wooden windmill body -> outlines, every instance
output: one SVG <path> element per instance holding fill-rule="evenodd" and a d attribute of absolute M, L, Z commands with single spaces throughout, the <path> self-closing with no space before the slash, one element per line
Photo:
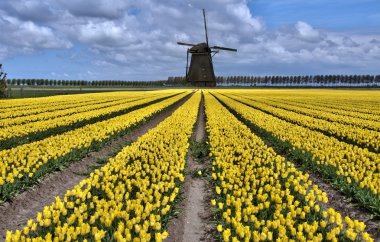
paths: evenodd
<path fill-rule="evenodd" d="M 186 81 L 192 85 L 200 87 L 212 87 L 216 86 L 216 80 L 213 66 L 212 57 L 221 50 L 234 51 L 236 53 L 237 49 L 215 46 L 210 47 L 208 43 L 208 34 L 207 30 L 205 10 L 203 9 L 204 24 L 205 30 L 206 39 L 206 43 L 193 44 L 181 42 L 176 43 L 180 45 L 190 46 L 192 47 L 187 49 L 186 77 Z M 190 66 L 189 68 L 188 63 L 189 53 L 191 56 Z"/>

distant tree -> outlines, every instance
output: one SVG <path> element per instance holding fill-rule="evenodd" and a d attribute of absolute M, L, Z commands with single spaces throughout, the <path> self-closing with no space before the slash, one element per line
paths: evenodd
<path fill-rule="evenodd" d="M 6 90 L 7 86 L 6 79 L 7 74 L 3 71 L 2 64 L 0 64 L 0 99 L 8 97 L 7 96 Z"/>
<path fill-rule="evenodd" d="M 272 79 L 272 85 L 276 85 L 275 86 L 279 85 L 281 80 L 279 76 L 274 76 Z"/>

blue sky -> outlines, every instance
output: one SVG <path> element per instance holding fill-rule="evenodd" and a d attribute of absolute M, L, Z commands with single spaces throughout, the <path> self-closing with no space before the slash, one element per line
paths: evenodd
<path fill-rule="evenodd" d="M 327 0 L 313 0 L 309 1 L 301 0 L 279 0 L 274 0 L 270 1 L 264 0 L 259 0 L 257 1 L 249 1 L 248 6 L 253 14 L 257 14 L 264 18 L 269 28 L 274 29 L 279 27 L 284 24 L 292 24 L 298 21 L 304 21 L 317 28 L 321 28 L 339 31 L 356 31 L 363 28 L 369 31 L 373 31 L 380 28 L 380 2 L 376 0 L 348 0 L 344 1 L 340 0 L 335 1 Z"/>
<path fill-rule="evenodd" d="M 165 79 L 169 76 L 184 75 L 186 48 L 175 45 L 176 41 L 202 42 L 204 38 L 201 9 L 206 7 L 209 26 L 210 44 L 238 48 L 238 53 L 223 52 L 215 56 L 214 61 L 216 75 L 278 75 L 333 74 L 380 74 L 380 1 L 370 0 L 313 0 L 309 1 L 293 0 L 210 0 L 206 2 L 201 0 L 182 1 L 170 0 L 143 0 L 139 1 L 111 0 L 2 0 L 0 4 L 0 28 L 4 34 L 0 35 L 0 60 L 10 78 L 84 79 L 153 80 Z"/>

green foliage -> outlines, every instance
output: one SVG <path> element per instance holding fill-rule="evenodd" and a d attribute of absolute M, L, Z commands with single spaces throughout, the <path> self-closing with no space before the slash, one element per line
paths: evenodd
<path fill-rule="evenodd" d="M 200 159 L 206 157 L 209 153 L 209 145 L 206 141 L 202 142 L 191 141 L 191 149 L 193 154 L 195 158 Z"/>

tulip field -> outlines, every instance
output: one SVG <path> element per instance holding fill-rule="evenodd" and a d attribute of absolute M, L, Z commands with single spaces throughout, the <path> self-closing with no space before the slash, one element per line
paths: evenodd
<path fill-rule="evenodd" d="M 203 205 L 212 215 L 204 221 L 213 227 L 212 236 L 215 241 L 377 241 L 380 236 L 380 90 L 229 89 L 208 89 L 202 90 L 174 89 L 168 90 L 96 93 L 0 101 L 0 204 L 9 203 L 29 189 L 37 189 L 47 176 L 62 170 L 93 152 L 108 146 L 111 142 L 146 124 L 169 108 L 178 105 L 170 115 L 135 141 L 125 146 L 86 176 L 72 189 L 68 190 L 17 228 L 5 228 L 4 241 L 182 241 L 168 232 L 172 219 L 185 211 L 177 210 L 179 201 L 188 197 L 183 185 L 190 175 L 187 164 L 193 142 L 191 140 L 200 115 L 204 115 L 206 136 L 203 144 L 208 153 L 204 157 L 205 167 L 196 179 L 204 179 L 209 194 L 198 194 L 207 198 Z M 324 190 L 319 181 L 327 184 L 347 200 L 347 208 L 337 207 L 329 202 L 329 190 Z M 350 203 L 371 218 L 365 220 L 339 212 L 351 209 Z"/>

